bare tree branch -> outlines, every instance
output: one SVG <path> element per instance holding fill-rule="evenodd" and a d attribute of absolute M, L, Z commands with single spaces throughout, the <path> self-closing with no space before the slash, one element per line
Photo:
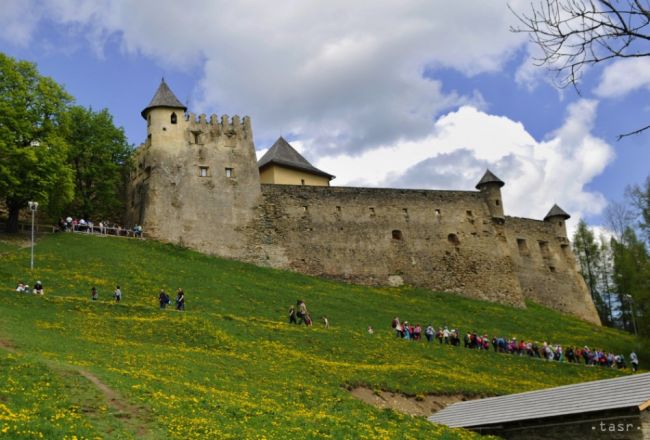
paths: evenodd
<path fill-rule="evenodd" d="M 584 69 L 592 65 L 603 63 L 618 58 L 637 58 L 650 56 L 650 0 L 536 0 L 529 13 L 518 13 L 508 6 L 519 22 L 521 26 L 510 28 L 512 32 L 529 34 L 530 40 L 541 49 L 541 56 L 534 59 L 535 65 L 548 67 L 555 74 L 554 81 L 557 87 L 564 88 L 570 85 L 580 94 L 579 85 Z M 618 140 L 650 129 L 650 125 L 618 136 Z"/>

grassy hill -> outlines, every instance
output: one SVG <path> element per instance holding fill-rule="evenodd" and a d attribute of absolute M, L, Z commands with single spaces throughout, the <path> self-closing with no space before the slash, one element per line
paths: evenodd
<path fill-rule="evenodd" d="M 557 363 L 395 339 L 389 325 L 394 316 L 423 324 L 446 325 L 461 329 L 556 343 L 597 346 L 627 354 L 633 349 L 643 352 L 639 342 L 628 334 L 593 326 L 533 304 L 526 311 L 414 288 L 369 288 L 332 282 L 210 257 L 172 246 L 153 242 L 66 234 L 44 237 L 36 246 L 36 269 L 29 275 L 29 250 L 10 245 L 0 248 L 0 413 L 0 437 L 13 438 L 292 438 L 475 438 L 473 433 L 429 424 L 426 420 L 372 407 L 352 397 L 346 387 L 358 385 L 410 394 L 461 393 L 468 395 L 497 395 L 616 376 L 620 371 Z M 286 324 L 287 309 L 299 297 L 305 300 L 316 321 L 313 329 Z M 157 297 L 160 287 L 172 294 L 180 286 L 186 291 L 187 311 L 158 310 Z M 42 297 L 13 292 L 17 280 L 33 282 L 39 279 L 45 283 L 46 295 Z M 123 303 L 114 305 L 110 294 L 118 283 L 123 291 Z M 90 301 L 90 287 L 98 287 L 100 300 Z M 332 328 L 324 329 L 318 318 L 327 315 Z M 371 337 L 365 330 L 369 324 L 377 330 Z"/>

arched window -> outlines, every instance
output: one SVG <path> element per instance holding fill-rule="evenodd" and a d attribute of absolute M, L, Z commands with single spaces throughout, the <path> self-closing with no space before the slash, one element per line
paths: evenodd
<path fill-rule="evenodd" d="M 456 234 L 451 233 L 451 234 L 448 235 L 448 241 L 455 246 L 456 246 L 460 245 L 460 241 L 458 238 Z"/>
<path fill-rule="evenodd" d="M 171 114 L 171 124 L 177 124 L 177 116 L 175 112 Z"/>

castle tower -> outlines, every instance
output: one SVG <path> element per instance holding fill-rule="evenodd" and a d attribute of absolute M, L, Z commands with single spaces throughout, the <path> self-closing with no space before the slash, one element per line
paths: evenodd
<path fill-rule="evenodd" d="M 570 215 L 568 214 L 555 203 L 552 208 L 544 218 L 544 221 L 552 224 L 557 238 L 562 238 L 567 239 L 566 220 L 570 218 Z"/>
<path fill-rule="evenodd" d="M 151 237 L 230 258 L 243 258 L 246 250 L 242 244 L 245 240 L 242 226 L 250 222 L 260 201 L 261 190 L 250 118 L 245 118 L 212 115 L 208 118 L 203 114 L 199 116 L 186 112 L 186 108 L 177 98 L 163 79 L 150 103 L 141 113 L 147 124 L 147 140 L 136 150 L 129 194 L 128 219 L 131 224 L 140 224 Z"/>
<path fill-rule="evenodd" d="M 496 176 L 488 169 L 487 169 L 481 180 L 477 183 L 476 188 L 483 194 L 489 209 L 492 218 L 500 222 L 505 220 L 500 188 L 506 184 Z"/>
<path fill-rule="evenodd" d="M 179 148 L 183 142 L 185 123 L 185 119 L 184 114 L 187 109 L 178 99 L 171 90 L 163 78 L 160 85 L 150 103 L 141 113 L 142 117 L 147 121 L 147 145 L 154 143 L 159 146 L 172 147 Z"/>

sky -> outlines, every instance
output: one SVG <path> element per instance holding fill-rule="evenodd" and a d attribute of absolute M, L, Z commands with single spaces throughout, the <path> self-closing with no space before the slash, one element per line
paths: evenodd
<path fill-rule="evenodd" d="M 650 124 L 650 59 L 625 59 L 588 69 L 578 90 L 555 87 L 552 72 L 534 64 L 536 49 L 524 34 L 509 31 L 517 20 L 507 6 L 521 13 L 531 6 L 528 1 L 499 1 L 383 0 L 363 1 L 245 0 L 239 1 L 199 0 L 189 3 L 167 0 L 51 0 L 3 0 L 0 12 L 0 52 L 36 63 L 40 72 L 60 82 L 79 104 L 98 110 L 106 107 L 135 147 L 146 138 L 146 124 L 139 114 L 152 98 L 162 77 L 192 113 L 251 116 L 258 157 L 282 135 L 318 168 L 337 176 L 332 185 L 471 190 L 488 167 L 507 184 L 502 189 L 505 212 L 510 215 L 542 219 L 555 202 L 572 215 L 571 229 L 581 217 L 593 226 L 604 226 L 604 211 L 609 201 L 622 201 L 626 186 L 641 183 L 650 173 L 650 132 L 617 140 L 618 135 Z"/>

